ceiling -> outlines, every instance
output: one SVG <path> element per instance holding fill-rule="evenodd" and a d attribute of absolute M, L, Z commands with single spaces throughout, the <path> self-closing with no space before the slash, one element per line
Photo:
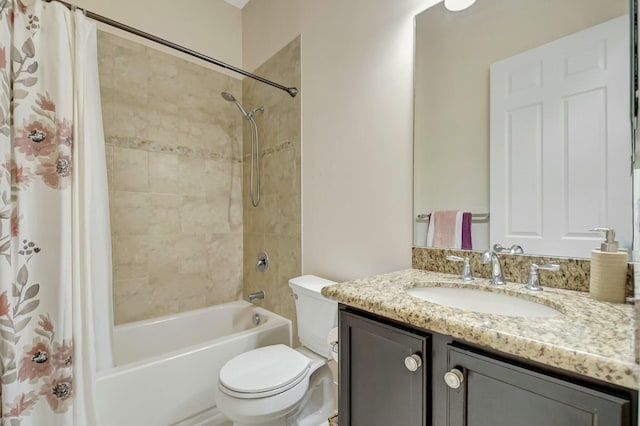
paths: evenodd
<path fill-rule="evenodd" d="M 250 1 L 248 0 L 223 0 L 226 2 L 240 9 L 241 9 Z"/>

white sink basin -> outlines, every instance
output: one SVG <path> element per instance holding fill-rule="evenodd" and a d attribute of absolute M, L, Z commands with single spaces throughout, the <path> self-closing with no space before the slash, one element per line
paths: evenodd
<path fill-rule="evenodd" d="M 479 290 L 467 288 L 432 287 L 419 287 L 407 290 L 408 294 L 428 301 L 440 305 L 476 312 L 518 317 L 552 317 L 561 315 L 561 312 L 542 304 L 537 303 L 500 293 Z"/>

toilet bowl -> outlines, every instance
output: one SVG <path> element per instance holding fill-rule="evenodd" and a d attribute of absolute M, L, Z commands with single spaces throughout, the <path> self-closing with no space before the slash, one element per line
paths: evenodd
<path fill-rule="evenodd" d="M 319 289 L 334 282 L 313 276 L 304 276 L 290 280 L 289 285 L 293 288 L 302 347 L 295 349 L 285 345 L 272 345 L 245 352 L 228 361 L 220 370 L 215 396 L 218 409 L 237 426 L 253 425 L 266 426 L 318 426 L 327 424 L 327 418 L 333 414 L 335 406 L 334 377 L 327 363 L 331 355 L 325 337 L 337 321 L 337 304 L 321 295 Z M 324 338 L 319 338 L 324 332 Z"/>

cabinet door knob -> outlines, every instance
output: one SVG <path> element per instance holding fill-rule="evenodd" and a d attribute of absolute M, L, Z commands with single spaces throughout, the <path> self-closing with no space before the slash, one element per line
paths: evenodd
<path fill-rule="evenodd" d="M 455 368 L 444 374 L 444 378 L 445 382 L 450 388 L 454 389 L 458 389 L 464 381 L 464 376 L 463 372 L 456 368 Z"/>
<path fill-rule="evenodd" d="M 409 371 L 414 372 L 418 370 L 422 365 L 422 360 L 419 354 L 413 354 L 413 355 L 406 357 L 404 361 L 406 367 Z"/>

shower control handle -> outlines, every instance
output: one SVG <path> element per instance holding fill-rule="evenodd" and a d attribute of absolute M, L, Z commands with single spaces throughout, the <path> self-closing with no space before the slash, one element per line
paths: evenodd
<path fill-rule="evenodd" d="M 269 258 L 266 252 L 262 252 L 258 254 L 258 256 L 256 264 L 256 271 L 261 272 L 266 272 L 269 268 Z"/>

